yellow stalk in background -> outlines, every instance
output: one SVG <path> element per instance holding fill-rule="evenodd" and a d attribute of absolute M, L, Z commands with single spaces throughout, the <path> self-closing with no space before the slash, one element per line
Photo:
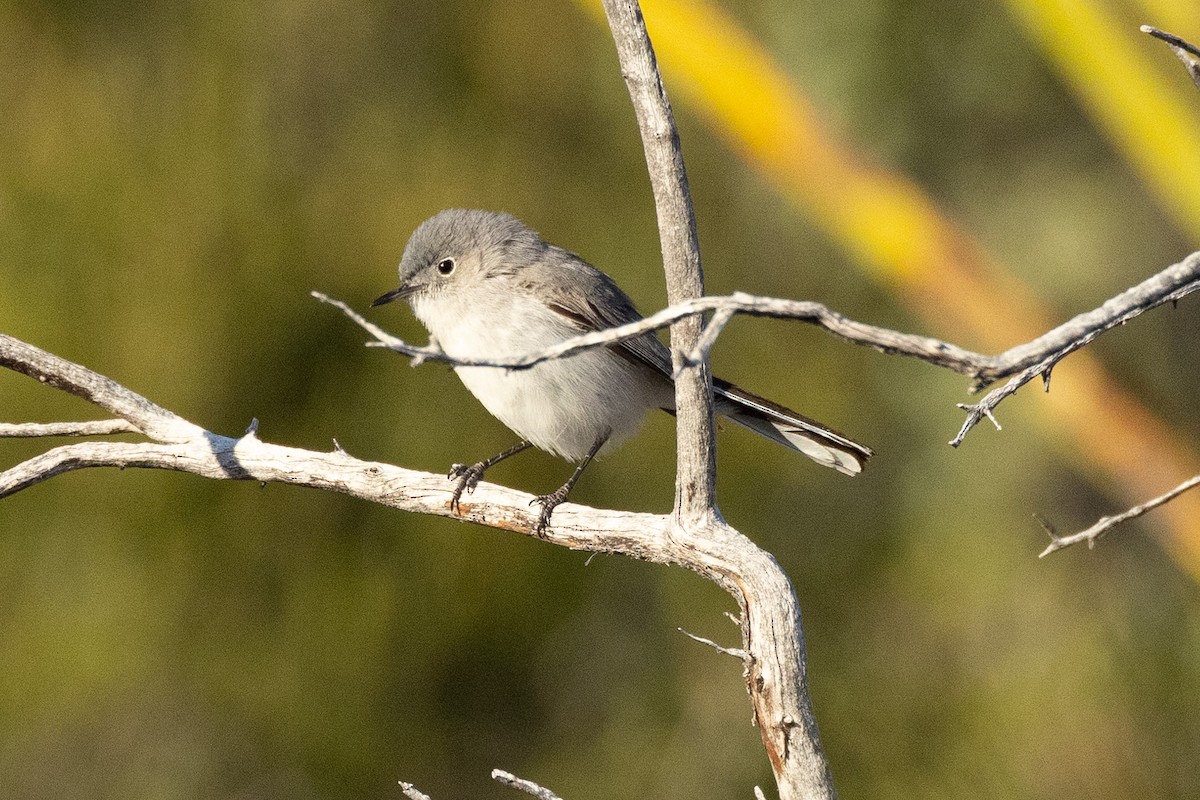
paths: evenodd
<path fill-rule="evenodd" d="M 643 11 L 671 93 L 702 115 L 719 135 L 788 200 L 811 217 L 860 264 L 931 322 L 932 333 L 981 349 L 999 351 L 1038 336 L 1058 323 L 1031 290 L 987 255 L 977 241 L 945 216 L 921 187 L 905 177 L 872 164 L 870 158 L 824 129 L 804 94 L 736 20 L 705 0 L 642 0 Z M 1124 391 L 1085 350 L 1071 356 L 1055 370 L 1056 389 L 1036 404 L 1048 441 L 1069 445 L 1078 468 L 1132 504 L 1159 494 L 1200 471 L 1194 455 L 1179 443 L 1169 427 Z M 1187 573 L 1200 580 L 1200 494 L 1192 492 L 1163 507 L 1167 548 Z M 1179 218 L 1198 220 L 1194 230 L 1200 230 L 1200 194 L 1187 198 L 1174 191 L 1166 196 L 1181 209 Z M 587 11 L 604 20 L 596 0 L 576 0 Z M 1154 150 L 1171 147 L 1169 139 L 1158 138 Z M 1196 153 L 1196 126 L 1186 149 Z M 1200 179 L 1180 180 L 1181 186 L 1200 186 Z M 1173 115 L 1179 113 L 1169 100 L 1159 99 Z M 1190 90 L 1190 83 L 1179 75 L 1180 86 Z M 1167 265 L 1148 265 L 1148 273 Z"/>
<path fill-rule="evenodd" d="M 1190 81 L 1181 80 L 1179 65 L 1173 58 L 1164 58 L 1160 42 L 1140 33 L 1136 24 L 1123 24 L 1103 0 L 1006 0 L 1007 4 L 1071 86 L 1100 128 L 1107 133 L 1113 144 L 1141 174 L 1147 186 L 1158 196 L 1163 208 L 1191 238 L 1200 239 L 1200 137 L 1200 99 Z M 1170 31 L 1186 38 L 1194 31 Z"/>

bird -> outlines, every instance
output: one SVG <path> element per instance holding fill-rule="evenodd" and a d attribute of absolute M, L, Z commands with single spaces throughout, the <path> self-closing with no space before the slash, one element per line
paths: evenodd
<path fill-rule="evenodd" d="M 611 328 L 643 318 L 612 278 L 572 252 L 544 241 L 536 231 L 508 213 L 467 209 L 445 209 L 421 223 L 408 239 L 398 269 L 399 285 L 372 301 L 373 308 L 404 298 L 435 344 L 453 361 L 503 360 L 530 354 L 581 334 Z M 558 490 L 533 498 L 540 510 L 534 531 L 540 538 L 548 528 L 554 508 L 563 503 L 591 460 L 632 436 L 653 408 L 674 414 L 675 403 L 670 350 L 651 332 L 633 338 L 521 369 L 460 365 L 453 368 L 465 386 L 491 414 L 522 438 L 517 444 L 492 457 L 470 464 L 453 464 L 447 478 L 457 480 L 449 507 L 458 514 L 462 495 L 473 491 L 488 468 L 533 446 L 578 465 Z M 713 378 L 714 408 L 718 415 L 846 475 L 859 474 L 873 451 L 831 428 L 723 380 Z"/>

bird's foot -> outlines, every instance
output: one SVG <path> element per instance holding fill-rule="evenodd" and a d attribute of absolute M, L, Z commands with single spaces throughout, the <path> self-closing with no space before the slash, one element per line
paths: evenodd
<path fill-rule="evenodd" d="M 447 477 L 452 480 L 458 479 L 450 501 L 450 510 L 456 514 L 460 513 L 460 498 L 465 493 L 472 493 L 482 478 L 488 465 L 484 462 L 477 462 L 470 465 L 456 463 L 452 465 Z"/>
<path fill-rule="evenodd" d="M 539 517 L 534 529 L 534 534 L 539 538 L 546 538 L 545 531 L 549 526 L 550 520 L 553 510 L 567 499 L 571 487 L 568 483 L 550 494 L 540 495 L 531 500 L 529 505 L 537 504 L 541 506 Z"/>

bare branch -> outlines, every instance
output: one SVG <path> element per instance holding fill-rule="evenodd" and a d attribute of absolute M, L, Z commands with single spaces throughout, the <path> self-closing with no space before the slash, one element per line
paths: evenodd
<path fill-rule="evenodd" d="M 266 443 L 249 434 L 236 440 L 207 432 L 200 440 L 181 444 L 88 442 L 60 446 L 0 473 L 0 499 L 66 472 L 101 467 L 162 469 L 189 473 L 217 480 L 252 480 L 268 483 L 282 483 L 338 492 L 401 510 L 450 517 L 531 535 L 538 513 L 528 510 L 532 495 L 481 481 L 468 503 L 463 501 L 457 514 L 448 508 L 454 484 L 443 475 L 409 470 L 387 464 L 360 460 L 338 451 L 322 453 Z M 681 562 L 667 538 L 667 519 L 660 515 L 604 510 L 567 503 L 556 509 L 553 527 L 544 531 L 544 540 L 574 549 L 628 554 L 658 563 Z M 687 559 L 694 567 L 705 569 L 695 558 Z"/>
<path fill-rule="evenodd" d="M 704 644 L 723 654 L 733 656 L 741 660 L 745 660 L 749 659 L 749 655 L 746 650 L 739 648 L 729 648 L 718 644 L 711 640 L 691 633 L 681 627 L 677 627 L 677 631 L 697 642 Z"/>
<path fill-rule="evenodd" d="M 447 363 L 457 366 L 491 366 L 515 368 L 526 368 L 547 359 L 539 359 L 527 364 L 508 365 L 497 362 L 479 363 L 451 358 L 446 354 L 431 340 L 430 345 L 423 347 L 410 344 L 379 327 L 356 312 L 346 303 L 315 290 L 309 293 L 319 301 L 334 306 L 375 338 L 375 342 L 367 342 L 368 346 L 382 346 L 412 358 L 411 366 L 415 367 L 427 361 L 433 361 Z"/>
<path fill-rule="evenodd" d="M 494 769 L 490 775 L 493 779 L 505 786 L 522 791 L 533 796 L 539 800 L 563 800 L 557 794 L 531 781 L 519 778 L 503 770 Z"/>
<path fill-rule="evenodd" d="M 695 541 L 699 552 L 718 544 L 741 563 L 734 570 L 717 569 L 710 575 L 742 603 L 743 641 L 760 643 L 756 651 L 747 647 L 747 679 L 758 722 L 782 797 L 833 797 L 834 790 L 817 734 L 806 683 L 803 639 L 794 591 L 775 561 L 719 519 L 715 504 L 711 398 L 706 361 L 720 333 L 735 314 L 790 318 L 816 325 L 842 339 L 890 353 L 911 356 L 971 377 L 971 392 L 1010 376 L 1008 383 L 969 407 L 967 418 L 953 445 L 984 417 L 1000 427 L 993 410 L 1004 399 L 1039 374 L 1048 390 L 1051 371 L 1057 362 L 1111 328 L 1167 301 L 1175 302 L 1200 287 L 1200 252 L 1036 339 L 994 356 L 979 354 L 933 338 L 906 334 L 850 320 L 818 303 L 735 294 L 728 297 L 699 297 L 702 276 L 677 134 L 637 4 L 626 0 L 603 0 L 639 122 L 656 198 L 671 307 L 627 326 L 582 335 L 542 351 L 511 360 L 457 361 L 449 358 L 432 343 L 423 349 L 382 333 L 342 304 L 332 301 L 385 345 L 420 360 L 434 359 L 457 365 L 519 369 L 672 326 L 679 411 L 677 501 L 670 537 L 677 543 Z M 714 315 L 702 334 L 698 318 L 686 327 L 675 323 L 710 312 Z M 773 631 L 765 642 L 752 631 Z M 750 573 L 762 582 L 753 584 L 743 580 Z"/>
<path fill-rule="evenodd" d="M 172 439 L 147 442 L 80 442 L 59 446 L 0 473 L 0 499 L 70 470 L 105 467 L 167 469 L 214 479 L 284 483 L 343 493 L 367 501 L 416 513 L 439 515 L 531 535 L 538 513 L 528 508 L 533 495 L 481 481 L 457 513 L 449 509 L 455 483 L 443 476 L 355 458 L 343 451 L 319 452 L 262 442 L 252 430 L 238 438 L 224 437 L 181 419 L 179 429 L 197 431 L 184 441 L 174 441 L 175 429 L 167 428 Z M 783 573 L 749 576 L 741 574 L 775 564 L 771 557 L 740 536 L 721 529 L 680 532 L 665 515 L 598 509 L 567 502 L 556 509 L 552 525 L 543 532 L 543 540 L 572 549 L 626 555 L 653 562 L 679 564 L 731 590 L 741 599 L 739 586 L 780 579 Z M 0 363 L 26 374 L 45 375 L 47 385 L 62 387 L 79 384 L 95 387 L 89 399 L 103 408 L 158 408 L 146 399 L 100 374 L 0 333 Z M 749 619 L 743 607 L 743 631 L 762 622 Z M 159 408 L 161 415 L 175 416 Z"/>
<path fill-rule="evenodd" d="M 1142 515 L 1200 484 L 1200 474 L 1177 486 L 1168 492 L 1116 515 L 1103 517 L 1087 529 L 1068 536 L 1059 536 L 1051 525 L 1044 520 L 1039 520 L 1051 538 L 1051 544 L 1038 556 L 1040 558 L 1075 544 L 1086 541 L 1090 547 L 1111 529 L 1120 524 Z"/>
<path fill-rule="evenodd" d="M 704 295 L 703 274 L 695 216 L 676 124 L 639 5 L 635 0 L 603 0 L 603 5 L 640 132 L 656 210 L 668 299 L 672 305 L 695 300 Z M 710 370 L 706 360 L 685 366 L 686 356 L 695 350 L 701 335 L 701 319 L 688 315 L 671 324 L 671 338 L 675 375 L 677 450 L 675 514 L 700 523 L 717 515 L 715 422 Z"/>
<path fill-rule="evenodd" d="M 0 334 L 0 365 L 29 376 L 41 382 L 83 398 L 126 420 L 150 438 L 165 442 L 188 441 L 203 430 L 106 377 L 5 334 Z"/>
<path fill-rule="evenodd" d="M 413 345 L 382 330 L 353 311 L 343 302 L 313 290 L 314 297 L 338 308 L 377 339 L 369 345 L 382 346 L 404 354 L 442 362 L 455 366 L 486 367 L 518 370 L 600 347 L 605 347 L 664 328 L 681 319 L 711 312 L 788 319 L 813 324 L 847 341 L 871 347 L 884 352 L 911 356 L 966 375 L 976 375 L 982 370 L 994 367 L 994 357 L 977 354 L 933 338 L 907 334 L 851 320 L 816 302 L 765 297 L 739 292 L 726 296 L 706 296 L 674 305 L 634 322 L 603 330 L 581 334 L 539 351 L 512 358 L 480 359 L 458 359 L 449 356 L 438 348 Z"/>
<path fill-rule="evenodd" d="M 630 324 L 573 337 L 545 350 L 510 359 L 482 360 L 455 360 L 435 348 L 416 347 L 392 336 L 357 315 L 344 304 L 314 291 L 314 295 L 340 308 L 385 346 L 411 356 L 441 361 L 458 366 L 482 366 L 520 370 L 548 360 L 565 357 L 596 347 L 604 347 L 657 330 L 685 317 L 715 313 L 701 339 L 684 360 L 690 362 L 705 357 L 731 315 L 738 314 L 794 320 L 815 325 L 841 339 L 886 353 L 912 357 L 972 378 L 971 392 L 999 380 L 1011 378 L 1005 385 L 988 393 L 979 403 L 960 405 L 969 413 L 952 445 L 957 446 L 976 424 L 986 418 L 995 421 L 994 410 L 1003 400 L 1040 375 L 1048 386 L 1050 372 L 1058 362 L 1106 332 L 1164 303 L 1175 303 L 1200 288 L 1200 251 L 1113 297 L 1094 310 L 1080 314 L 1036 339 L 993 356 L 977 353 L 938 339 L 899 332 L 851 320 L 817 302 L 756 296 L 738 292 L 728 296 L 708 296 L 682 302 Z"/>
<path fill-rule="evenodd" d="M 206 478 L 286 483 L 345 493 L 371 502 L 420 513 L 454 516 L 494 527 L 529 533 L 538 518 L 528 505 L 533 496 L 482 482 L 457 516 L 448 507 L 454 484 L 443 475 L 420 472 L 354 458 L 339 449 L 329 454 L 270 444 L 257 439 L 254 423 L 240 439 L 215 434 L 182 419 L 103 375 L 0 333 L 0 364 L 59 388 L 79 394 L 99 406 L 147 423 L 149 442 L 81 442 L 56 447 L 0 473 L 0 499 L 61 474 L 80 469 L 102 467 L 165 469 L 192 473 Z M 546 534 L 549 540 L 570 548 L 622 553 L 626 547 L 636 556 L 654 559 L 665 540 L 666 517 L 603 511 L 566 503 L 555 511 L 554 528 Z M 633 528 L 639 535 L 626 538 L 619 534 Z M 664 553 L 665 560 L 679 560 Z"/>
<path fill-rule="evenodd" d="M 1143 25 L 1139 30 L 1167 43 L 1186 68 L 1194 84 L 1200 89 L 1200 49 L 1180 37 L 1170 34 L 1148 25 Z"/>
<path fill-rule="evenodd" d="M 827 761 L 821 746 L 807 684 L 804 641 L 798 602 L 790 582 L 774 558 L 724 522 L 717 508 L 715 423 L 710 369 L 705 357 L 690 367 L 684 364 L 701 343 L 701 319 L 690 316 L 671 325 L 671 338 L 675 377 L 677 448 L 676 493 L 670 537 L 703 558 L 716 555 L 720 560 L 714 579 L 737 599 L 742 610 L 742 636 L 748 652 L 745 675 L 761 736 L 783 800 L 836 797 Z M 637 0 L 602 0 L 639 127 L 656 206 L 668 299 L 674 305 L 702 300 L 703 278 L 696 225 L 678 133 Z"/>
<path fill-rule="evenodd" d="M 431 798 L 417 789 L 413 784 L 401 781 L 399 785 L 405 796 L 412 800 L 431 800 Z"/>
<path fill-rule="evenodd" d="M 52 449 L 0 473 L 0 497 L 5 497 L 65 472 L 100 467 L 170 469 L 210 478 L 284 483 L 334 491 L 401 510 L 452 517 L 533 536 L 537 514 L 529 509 L 533 495 L 482 482 L 457 513 L 449 508 L 454 483 L 444 477 L 351 457 L 343 451 L 317 452 L 271 444 L 260 440 L 252 430 L 239 438 L 220 436 L 178 418 L 109 378 L 7 336 L 0 335 L 0 363 L 57 387 L 88 387 L 86 397 L 97 405 L 151 422 L 149 437 L 169 439 L 149 442 L 77 442 Z M 780 796 L 785 800 L 802 797 L 833 797 L 832 785 L 818 739 L 808 694 L 798 605 L 790 583 L 774 558 L 719 520 L 683 525 L 677 517 L 591 508 L 567 502 L 556 510 L 551 526 L 542 532 L 543 540 L 572 549 L 622 554 L 648 561 L 680 565 L 722 586 L 738 600 L 747 654 L 747 680 L 755 706 L 756 719 L 780 783 Z M 179 441 L 181 431 L 196 432 Z"/>
<path fill-rule="evenodd" d="M 701 364 L 708 363 L 712 350 L 725 327 L 736 314 L 736 309 L 726 307 L 717 310 L 705 326 L 701 335 L 694 348 L 681 359 L 679 367 L 674 371 L 674 377 L 678 377 L 682 370 Z"/>
<path fill-rule="evenodd" d="M 957 447 L 970 430 L 985 417 L 1000 427 L 993 415 L 994 410 L 1001 402 L 1035 377 L 1042 376 L 1045 390 L 1049 391 L 1050 376 L 1054 366 L 1069 354 L 1083 347 L 1105 332 L 1125 323 L 1146 311 L 1169 302 L 1174 303 L 1200 288 L 1200 251 L 1102 304 L 1099 308 L 1080 315 L 1029 343 L 1011 349 L 993 358 L 993 369 L 978 373 L 973 388 L 980 388 L 989 382 L 1018 372 L 1005 385 L 991 391 L 977 404 L 960 406 L 968 411 L 968 415 L 956 437 L 949 443 Z"/>
<path fill-rule="evenodd" d="M 52 423 L 0 423 L 0 438 L 28 438 L 66 436 L 74 437 L 111 435 L 121 433 L 141 433 L 139 429 L 131 423 L 123 419 L 93 421 Z"/>

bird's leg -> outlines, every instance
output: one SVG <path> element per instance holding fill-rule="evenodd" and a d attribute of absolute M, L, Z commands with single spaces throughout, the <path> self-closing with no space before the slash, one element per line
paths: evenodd
<path fill-rule="evenodd" d="M 571 490 L 585 469 L 607 440 L 611 432 L 606 430 L 596 440 L 584 458 L 576 468 L 568 480 L 558 489 L 552 493 L 535 497 L 530 503 L 531 506 L 536 503 L 541 505 L 541 511 L 534 532 L 539 538 L 544 538 L 544 531 L 549 525 L 550 518 L 554 508 L 566 500 Z"/>
<path fill-rule="evenodd" d="M 453 464 L 448 475 L 448 479 L 459 479 L 450 502 L 450 508 L 453 513 L 459 513 L 459 502 L 463 492 L 472 493 L 487 469 L 502 461 L 527 449 L 533 445 L 527 440 L 523 440 L 516 445 L 490 458 L 470 465 L 458 464 Z"/>

